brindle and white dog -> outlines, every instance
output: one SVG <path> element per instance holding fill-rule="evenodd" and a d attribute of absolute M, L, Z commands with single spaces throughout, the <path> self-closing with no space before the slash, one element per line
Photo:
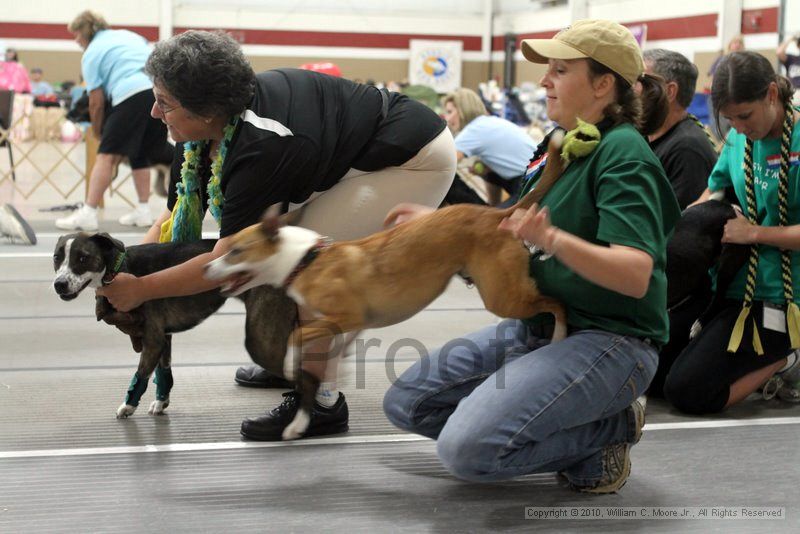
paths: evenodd
<path fill-rule="evenodd" d="M 97 320 L 104 319 L 111 323 L 132 323 L 136 317 L 140 323 L 131 335 L 135 351 L 140 352 L 139 366 L 130 384 L 124 403 L 117 409 L 117 418 L 126 418 L 134 413 L 145 390 L 151 374 L 156 373 L 157 392 L 148 414 L 162 414 L 169 404 L 169 395 L 173 382 L 171 370 L 171 334 L 188 330 L 198 325 L 222 306 L 226 298 L 216 289 L 195 295 L 152 300 L 143 304 L 129 315 L 113 309 L 104 297 L 98 297 L 96 303 Z M 110 281 L 117 272 L 127 272 L 137 276 L 142 276 L 174 266 L 213 249 L 216 241 L 210 240 L 182 243 L 149 244 L 127 247 L 120 241 L 104 233 L 92 234 L 74 233 L 60 237 L 56 246 L 53 259 L 56 273 L 54 288 L 62 300 L 72 300 L 86 288 L 96 288 Z M 245 346 L 254 362 L 278 375 L 282 374 L 282 365 L 274 369 L 271 362 L 282 362 L 288 337 L 294 325 L 296 313 L 295 305 L 281 292 L 263 286 L 239 295 L 246 307 L 246 333 Z"/>

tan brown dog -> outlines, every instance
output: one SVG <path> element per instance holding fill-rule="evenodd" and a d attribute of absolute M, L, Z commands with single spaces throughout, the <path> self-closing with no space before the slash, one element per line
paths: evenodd
<path fill-rule="evenodd" d="M 540 313 L 553 313 L 556 320 L 553 341 L 566 338 L 566 319 L 564 307 L 554 299 L 540 294 L 535 282 L 529 275 L 529 251 L 510 232 L 497 228 L 503 219 L 537 202 L 561 174 L 563 167 L 558 149 L 560 141 L 550 142 L 546 169 L 538 185 L 516 205 L 508 209 L 462 204 L 447 207 L 361 239 L 330 244 L 320 235 L 310 230 L 293 226 L 280 226 L 276 216 L 266 215 L 262 222 L 234 234 L 231 251 L 206 265 L 206 277 L 226 281 L 221 290 L 231 296 L 263 284 L 285 288 L 298 305 L 311 311 L 316 318 L 296 328 L 284 364 L 284 375 L 297 383 L 303 398 L 296 419 L 284 430 L 283 439 L 296 439 L 306 430 L 319 381 L 300 369 L 300 361 L 292 354 L 302 354 L 301 346 L 313 340 L 395 324 L 416 314 L 442 293 L 455 274 L 473 280 L 488 310 L 503 318 L 527 318 Z"/>

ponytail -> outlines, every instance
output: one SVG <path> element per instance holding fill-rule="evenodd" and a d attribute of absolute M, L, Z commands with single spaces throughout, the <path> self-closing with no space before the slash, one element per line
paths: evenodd
<path fill-rule="evenodd" d="M 611 119 L 614 125 L 625 123 L 633 124 L 643 135 L 649 135 L 656 131 L 663 123 L 667 116 L 669 107 L 665 83 L 661 77 L 647 74 L 640 75 L 639 79 L 642 89 L 640 94 L 621 76 L 593 59 L 588 59 L 591 75 L 596 76 L 604 74 L 611 74 L 615 77 L 616 99 L 604 109 L 604 114 Z"/>
<path fill-rule="evenodd" d="M 666 119 L 669 111 L 669 105 L 665 82 L 661 77 L 645 74 L 638 79 L 643 88 L 640 95 L 642 106 L 642 113 L 639 130 L 644 135 L 650 135 L 659 129 Z"/>

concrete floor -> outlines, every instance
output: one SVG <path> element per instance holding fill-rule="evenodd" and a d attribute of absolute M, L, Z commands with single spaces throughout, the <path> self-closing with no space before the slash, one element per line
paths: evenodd
<path fill-rule="evenodd" d="M 246 443 L 239 438 L 240 421 L 275 406 L 282 392 L 240 388 L 233 383 L 234 370 L 247 359 L 242 343 L 243 307 L 234 301 L 193 331 L 176 336 L 173 346 L 175 385 L 167 415 L 153 418 L 143 408 L 127 421 L 113 417 L 138 361 L 124 335 L 94 319 L 93 295 L 86 294 L 71 302 L 61 302 L 52 290 L 52 251 L 58 235 L 51 223 L 56 214 L 38 209 L 66 202 L 46 193 L 23 200 L 0 182 L 0 202 L 13 200 L 37 230 L 40 244 L 29 248 L 0 241 L 0 532 L 111 532 L 126 528 L 158 532 L 285 531 L 394 531 L 427 532 L 537 531 L 796 532 L 800 529 L 800 509 L 793 491 L 800 469 L 797 441 L 800 407 L 775 401 L 751 400 L 717 417 L 697 418 L 677 414 L 662 402 L 649 401 L 644 439 L 633 450 L 633 473 L 620 494 L 596 497 L 575 494 L 559 483 L 553 474 L 533 475 L 502 484 L 476 485 L 455 480 L 439 465 L 433 441 L 397 431 L 382 415 L 380 399 L 393 378 L 419 356 L 412 348 L 400 350 L 393 361 L 386 362 L 386 348 L 409 336 L 430 348 L 496 320 L 483 309 L 476 293 L 455 280 L 442 297 L 408 322 L 363 334 L 381 341 L 381 347 L 343 364 L 341 385 L 351 409 L 350 433 L 339 436 L 286 443 Z M 741 508 L 781 508 L 782 519 L 715 518 L 726 508 L 741 514 Z M 526 507 L 563 507 L 589 518 L 526 519 Z M 131 245 L 142 235 L 108 221 L 101 227 Z M 671 509 L 707 512 L 697 519 L 655 519 L 652 515 Z M 125 211 L 125 205 L 111 200 L 106 211 L 109 221 Z M 163 199 L 152 199 L 154 209 L 163 209 Z M 144 408 L 153 396 L 152 386 L 142 402 Z M 626 509 L 636 517 L 619 519 Z"/>

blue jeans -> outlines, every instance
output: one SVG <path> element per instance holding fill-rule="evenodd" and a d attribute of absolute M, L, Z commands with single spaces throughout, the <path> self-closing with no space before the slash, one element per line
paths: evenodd
<path fill-rule="evenodd" d="M 632 412 L 625 409 L 646 389 L 657 368 L 657 351 L 641 339 L 597 330 L 582 330 L 557 343 L 533 336 L 520 320 L 506 320 L 449 343 L 417 362 L 399 377 L 384 396 L 384 410 L 389 420 L 399 427 L 437 440 L 437 452 L 445 467 L 456 477 L 472 481 L 497 481 L 531 473 L 561 471 L 570 482 L 582 486 L 596 485 L 603 473 L 601 452 L 605 445 L 632 441 L 636 426 Z"/>

